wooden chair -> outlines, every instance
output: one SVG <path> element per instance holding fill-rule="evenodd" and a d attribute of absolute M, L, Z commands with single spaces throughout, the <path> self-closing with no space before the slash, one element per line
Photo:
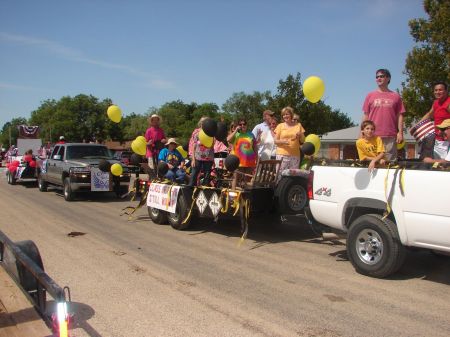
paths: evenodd
<path fill-rule="evenodd" d="M 232 184 L 233 189 L 239 188 L 244 189 L 267 187 L 271 187 L 274 188 L 277 184 L 280 166 L 281 166 L 282 160 L 258 160 L 256 168 L 253 174 L 244 173 L 238 170 L 235 171 L 234 178 Z"/>

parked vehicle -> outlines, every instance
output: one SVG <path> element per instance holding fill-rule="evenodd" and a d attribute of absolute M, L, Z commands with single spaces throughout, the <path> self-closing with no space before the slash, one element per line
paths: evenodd
<path fill-rule="evenodd" d="M 56 144 L 49 158 L 42 161 L 39 166 L 38 173 L 38 186 L 40 191 L 45 192 L 50 185 L 59 188 L 63 189 L 64 197 L 67 202 L 73 200 L 78 192 L 97 192 L 114 191 L 119 197 L 127 193 L 130 180 L 130 173 L 128 167 L 122 165 L 123 169 L 123 173 L 119 176 L 112 175 L 111 172 L 103 172 L 99 167 L 99 162 L 107 160 L 111 165 L 119 162 L 113 159 L 111 154 L 106 146 L 99 144 L 71 143 L 64 144 Z"/>
<path fill-rule="evenodd" d="M 130 165 L 130 160 L 132 153 L 131 151 L 116 151 L 113 156 L 113 158 L 118 161 L 119 161 L 125 165 Z"/>
<path fill-rule="evenodd" d="M 395 272 L 401 267 L 405 257 L 405 247 L 413 247 L 427 249 L 439 252 L 450 253 L 450 210 L 447 190 L 450 185 L 450 173 L 448 168 L 437 168 L 418 162 L 399 162 L 395 168 L 379 168 L 370 173 L 367 167 L 355 166 L 355 162 L 332 161 L 327 163 L 315 163 L 312 167 L 312 185 L 308 192 L 309 206 L 305 212 L 311 222 L 317 222 L 329 227 L 347 232 L 347 255 L 357 272 L 369 276 L 383 278 Z"/>

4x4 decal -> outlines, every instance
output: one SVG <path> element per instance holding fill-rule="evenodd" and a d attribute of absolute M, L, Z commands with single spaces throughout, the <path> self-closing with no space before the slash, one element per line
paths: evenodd
<path fill-rule="evenodd" d="M 331 188 L 322 187 L 315 191 L 315 194 L 318 195 L 323 195 L 329 197 L 331 196 Z"/>

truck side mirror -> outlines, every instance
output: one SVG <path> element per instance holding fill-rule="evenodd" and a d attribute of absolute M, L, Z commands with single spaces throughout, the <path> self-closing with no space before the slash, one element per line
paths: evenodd
<path fill-rule="evenodd" d="M 55 160 L 61 160 L 61 155 L 54 155 L 53 158 Z"/>

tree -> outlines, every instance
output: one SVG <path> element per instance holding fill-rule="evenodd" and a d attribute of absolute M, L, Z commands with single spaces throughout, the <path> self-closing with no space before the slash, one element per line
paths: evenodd
<path fill-rule="evenodd" d="M 55 142 L 61 134 L 70 141 L 78 141 L 99 139 L 104 140 L 113 138 L 119 140 L 123 140 L 123 132 L 122 125 L 114 123 L 107 118 L 106 111 L 108 106 L 112 104 L 112 100 L 108 99 L 100 101 L 95 96 L 81 94 L 74 97 L 66 96 L 61 98 L 59 101 L 51 100 L 44 101 L 39 108 L 31 113 L 30 123 L 42 126 L 44 140 Z"/>
<path fill-rule="evenodd" d="M 404 73 L 408 77 L 402 84 L 402 97 L 406 106 L 407 111 L 406 120 L 408 124 L 421 117 L 430 109 L 433 99 L 433 83 L 437 81 L 450 81 L 450 0 L 424 0 L 424 9 L 428 16 L 427 19 L 420 18 L 409 21 L 410 33 L 417 44 L 407 56 Z"/>
<path fill-rule="evenodd" d="M 231 97 L 222 105 L 222 109 L 225 114 L 226 118 L 231 115 L 236 119 L 240 117 L 245 117 L 249 125 L 255 125 L 261 122 L 262 118 L 262 112 L 268 108 L 268 103 L 271 98 L 271 94 L 270 91 L 260 92 L 256 91 L 251 94 L 247 94 L 243 92 L 233 93 Z"/>
<path fill-rule="evenodd" d="M 17 139 L 19 134 L 18 125 L 22 125 L 23 124 L 27 125 L 28 124 L 26 119 L 21 117 L 17 118 L 13 118 L 11 121 L 4 124 L 0 135 L 0 144 L 3 144 L 3 147 L 6 147 L 6 144 L 11 145 L 16 145 L 17 143 Z"/>
<path fill-rule="evenodd" d="M 314 133 L 320 135 L 329 132 L 353 126 L 352 122 L 348 115 L 337 110 L 333 110 L 330 106 L 321 101 L 313 104 L 306 100 L 303 94 L 300 72 L 294 76 L 289 74 L 285 80 L 280 80 L 277 88 L 277 92 L 273 97 L 269 99 L 269 108 L 273 111 L 279 112 L 286 106 L 292 107 L 297 114 L 299 114 L 301 122 L 306 131 L 306 134 Z"/>

